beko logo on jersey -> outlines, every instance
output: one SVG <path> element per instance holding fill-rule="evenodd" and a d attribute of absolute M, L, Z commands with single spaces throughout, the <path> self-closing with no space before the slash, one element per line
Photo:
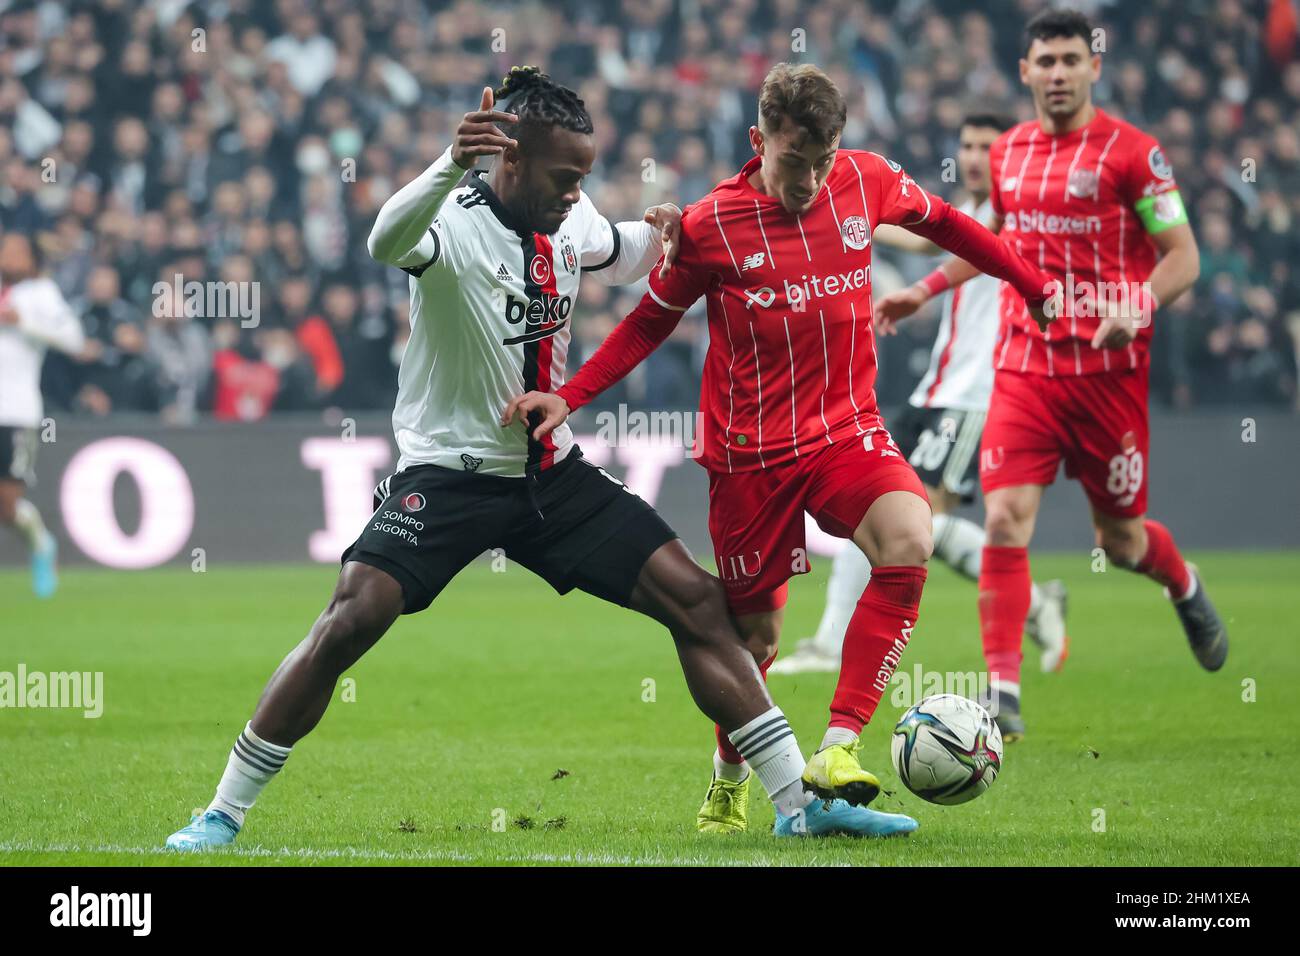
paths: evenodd
<path fill-rule="evenodd" d="M 502 339 L 505 346 L 536 341 L 552 336 L 565 327 L 572 305 L 572 299 L 568 296 L 557 296 L 543 291 L 538 298 L 521 299 L 509 294 L 505 301 L 505 319 L 512 325 L 525 324 L 525 331 L 519 335 Z"/>
<path fill-rule="evenodd" d="M 1069 216 L 1049 215 L 1038 209 L 1012 211 L 1005 217 L 1005 226 L 1008 230 L 1053 235 L 1085 235 L 1100 234 L 1102 230 L 1101 218 L 1097 216 Z"/>
<path fill-rule="evenodd" d="M 833 274 L 825 277 L 818 275 L 811 276 L 803 275 L 796 284 L 784 279 L 784 291 L 791 311 L 801 312 L 806 310 L 808 301 L 812 299 L 837 296 L 844 293 L 869 288 L 870 278 L 870 266 L 862 266 L 850 272 Z"/>

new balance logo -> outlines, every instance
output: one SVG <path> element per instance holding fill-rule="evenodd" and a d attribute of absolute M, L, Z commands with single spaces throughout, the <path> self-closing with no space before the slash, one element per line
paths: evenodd
<path fill-rule="evenodd" d="M 765 261 L 765 252 L 756 252 L 744 258 L 742 264 L 742 271 L 746 271 L 755 268 L 759 268 L 763 266 Z"/>
<path fill-rule="evenodd" d="M 495 277 L 497 281 L 506 282 L 513 282 L 514 280 L 512 275 L 503 263 L 500 263 Z"/>

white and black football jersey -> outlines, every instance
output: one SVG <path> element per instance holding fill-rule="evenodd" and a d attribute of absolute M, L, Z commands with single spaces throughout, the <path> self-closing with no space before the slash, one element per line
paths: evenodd
<path fill-rule="evenodd" d="M 502 428 L 499 417 L 511 399 L 530 390 L 552 391 L 564 383 L 571 319 L 582 276 L 587 273 L 607 284 L 629 283 L 646 275 L 660 256 L 658 232 L 645 223 L 609 223 L 584 193 L 554 235 L 536 234 L 516 224 L 489 185 L 477 173 L 469 175 L 452 161 L 450 148 L 424 174 L 388 201 L 409 225 L 435 211 L 436 217 L 405 250 L 390 251 L 383 259 L 410 273 L 411 333 L 399 371 L 399 391 L 392 421 L 400 452 L 399 471 L 421 462 L 490 475 L 521 476 L 546 469 L 565 458 L 573 444 L 567 423 L 538 443 L 520 422 Z M 378 232 L 395 228 L 382 209 L 370 242 L 374 254 Z"/>
<path fill-rule="evenodd" d="M 75 354 L 84 346 L 84 335 L 80 320 L 74 313 L 54 281 L 47 277 L 36 277 L 0 287 L 0 309 L 13 309 L 18 317 L 17 325 L 0 325 L 0 426 L 34 428 L 39 427 L 44 414 L 40 384 L 42 365 L 48 347 Z"/>
<path fill-rule="evenodd" d="M 927 370 L 908 400 L 914 406 L 984 412 L 988 407 L 992 390 L 994 373 L 993 352 L 1000 328 L 999 297 L 1000 279 L 984 274 L 980 274 L 943 294 L 941 320 Z M 991 202 L 987 200 L 976 208 L 974 201 L 968 200 L 957 208 L 983 223 L 987 223 L 992 215 Z"/>

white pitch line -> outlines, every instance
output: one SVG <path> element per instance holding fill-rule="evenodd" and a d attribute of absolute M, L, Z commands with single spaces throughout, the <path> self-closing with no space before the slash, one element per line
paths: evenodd
<path fill-rule="evenodd" d="M 258 845 L 250 847 L 233 846 L 207 851 L 219 857 L 240 857 L 252 859 L 367 860 L 473 863 L 552 863 L 581 865 L 662 866 L 783 866 L 792 862 L 762 857 L 723 861 L 698 857 L 671 857 L 658 855 L 643 857 L 580 853 L 568 854 L 533 853 L 513 854 L 475 854 L 452 850 L 438 851 L 395 851 L 349 847 L 329 849 L 295 848 L 283 847 L 277 850 Z M 42 844 L 31 841 L 0 843 L 0 854 L 33 853 L 101 853 L 140 856 L 172 856 L 178 853 L 159 847 L 137 847 L 114 845 L 85 846 L 74 844 Z M 202 859 L 203 853 L 192 854 Z M 799 861 L 798 865 L 805 865 L 807 861 Z"/>

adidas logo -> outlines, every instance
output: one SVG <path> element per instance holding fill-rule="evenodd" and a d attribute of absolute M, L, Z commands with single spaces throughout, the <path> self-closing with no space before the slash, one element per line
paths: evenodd
<path fill-rule="evenodd" d="M 496 280 L 504 282 L 513 282 L 514 278 L 504 264 L 505 263 L 501 263 L 496 273 Z"/>

